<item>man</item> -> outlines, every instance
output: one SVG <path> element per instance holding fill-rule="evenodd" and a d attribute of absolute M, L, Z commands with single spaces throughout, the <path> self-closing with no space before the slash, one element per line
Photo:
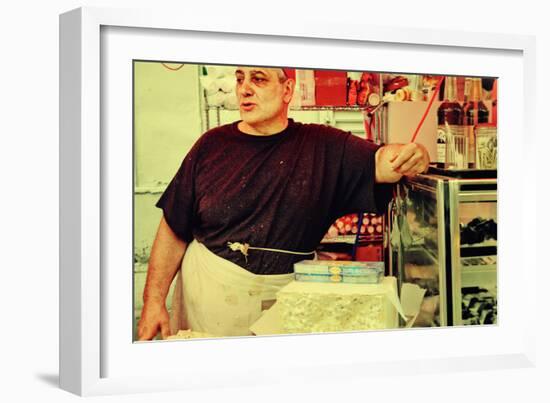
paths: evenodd
<path fill-rule="evenodd" d="M 378 146 L 330 126 L 301 124 L 288 118 L 288 107 L 293 95 L 295 82 L 281 68 L 239 67 L 236 71 L 236 89 L 242 120 L 206 132 L 195 144 L 184 160 L 178 172 L 157 204 L 164 212 L 152 247 L 144 293 L 144 304 L 138 328 L 138 340 L 150 340 L 160 331 L 163 338 L 181 328 L 219 336 L 250 334 L 249 327 L 274 298 L 277 290 L 291 280 L 293 263 L 300 260 L 314 258 L 314 251 L 333 220 L 347 213 L 367 210 L 383 212 L 391 198 L 392 185 L 404 175 L 411 176 L 426 171 L 430 159 L 425 148 L 417 144 Z M 178 273 L 171 319 L 165 305 L 169 287 Z"/>

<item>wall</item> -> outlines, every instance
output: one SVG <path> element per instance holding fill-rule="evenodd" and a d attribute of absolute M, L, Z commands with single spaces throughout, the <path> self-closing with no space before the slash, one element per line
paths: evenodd
<path fill-rule="evenodd" d="M 135 116 L 134 120 L 135 162 L 135 251 L 141 251 L 150 246 L 162 212 L 154 206 L 160 195 L 179 167 L 183 158 L 201 133 L 198 80 L 198 68 L 194 65 L 185 65 L 177 71 L 168 69 L 160 63 L 135 62 Z M 172 68 L 178 68 L 177 64 L 167 64 Z"/>
<path fill-rule="evenodd" d="M 146 276 L 147 263 L 151 247 L 162 213 L 155 205 L 167 185 L 179 167 L 183 158 L 201 133 L 201 123 L 199 106 L 198 67 L 194 65 L 163 64 L 156 62 L 134 62 L 134 150 L 135 154 L 134 165 L 135 190 L 134 195 L 134 302 L 134 316 L 138 320 L 142 306 L 142 294 Z"/>

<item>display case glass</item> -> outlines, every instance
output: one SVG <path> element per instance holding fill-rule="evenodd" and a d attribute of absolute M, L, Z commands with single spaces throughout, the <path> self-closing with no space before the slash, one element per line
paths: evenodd
<path fill-rule="evenodd" d="M 413 283 L 425 289 L 426 291 L 419 315 L 414 326 L 440 326 L 446 324 L 446 312 L 445 305 L 440 303 L 445 300 L 445 272 L 440 268 L 444 267 L 444 257 L 438 240 L 443 229 L 442 212 L 438 210 L 441 187 L 439 183 L 426 176 L 400 189 L 400 193 L 392 207 L 393 223 L 391 244 L 399 251 L 390 255 L 398 261 L 392 263 L 396 269 L 400 284 L 407 283 Z"/>
<path fill-rule="evenodd" d="M 415 326 L 480 325 L 497 323 L 497 199 L 496 178 L 455 177 L 433 172 L 405 180 L 399 186 L 398 196 L 392 205 L 392 235 L 391 246 L 392 268 L 401 283 L 414 283 L 425 289 L 426 293 Z M 478 176 L 495 174 L 479 172 Z"/>
<path fill-rule="evenodd" d="M 459 191 L 457 201 L 457 210 L 460 247 L 460 253 L 457 260 L 457 269 L 454 274 L 455 278 L 455 292 L 457 296 L 456 303 L 457 307 L 459 297 L 461 310 L 455 309 L 455 322 L 464 325 L 495 324 L 497 319 L 497 212 L 496 189 L 495 190 Z M 457 186 L 464 183 L 458 181 Z"/>

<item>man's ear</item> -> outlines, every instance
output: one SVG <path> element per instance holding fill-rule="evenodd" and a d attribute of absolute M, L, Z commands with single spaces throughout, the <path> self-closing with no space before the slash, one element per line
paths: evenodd
<path fill-rule="evenodd" d="M 294 94 L 295 86 L 295 81 L 292 79 L 287 79 L 285 83 L 284 84 L 285 88 L 284 89 L 284 94 L 283 99 L 286 104 L 290 103 L 292 98 Z"/>

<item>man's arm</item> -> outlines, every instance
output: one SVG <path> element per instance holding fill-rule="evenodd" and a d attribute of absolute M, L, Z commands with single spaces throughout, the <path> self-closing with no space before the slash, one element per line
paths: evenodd
<path fill-rule="evenodd" d="M 420 144 L 416 143 L 411 143 L 407 144 L 391 144 L 383 146 L 376 151 L 375 158 L 375 179 L 376 183 L 394 183 L 399 181 L 402 176 L 413 176 L 417 174 L 426 172 L 429 166 L 430 158 L 426 148 Z"/>
<path fill-rule="evenodd" d="M 169 316 L 166 306 L 166 298 L 168 294 L 170 286 L 180 265 L 188 244 L 177 237 L 162 216 L 151 251 L 148 267 L 146 283 L 144 288 L 143 299 L 144 303 L 140 320 L 138 324 L 138 340 L 152 340 L 160 329 L 163 339 L 170 335 L 169 324 Z"/>

